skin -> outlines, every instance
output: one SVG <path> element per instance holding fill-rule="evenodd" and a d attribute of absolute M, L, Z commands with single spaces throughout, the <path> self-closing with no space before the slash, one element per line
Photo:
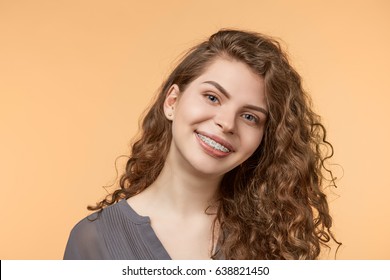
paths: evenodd
<path fill-rule="evenodd" d="M 264 133 L 264 127 L 267 116 L 267 110 L 263 78 L 254 73 L 248 66 L 241 62 L 229 59 L 217 58 L 199 77 L 189 84 L 185 90 L 181 92 L 177 85 L 173 85 L 168 91 L 164 106 L 164 111 L 167 118 L 172 121 L 172 132 L 173 138 L 166 162 L 161 173 L 155 182 L 140 194 L 128 199 L 129 204 L 141 215 L 150 217 L 152 226 L 158 237 L 169 254 L 174 259 L 209 259 L 212 253 L 212 225 L 215 215 L 205 214 L 205 209 L 215 201 L 217 191 L 223 175 L 249 158 L 260 144 Z M 217 151 L 202 141 L 199 133 L 210 138 L 219 143 L 229 150 Z"/>

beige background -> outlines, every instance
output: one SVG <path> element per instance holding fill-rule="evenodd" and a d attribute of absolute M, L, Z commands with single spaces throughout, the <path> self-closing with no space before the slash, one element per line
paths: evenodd
<path fill-rule="evenodd" d="M 101 186 L 112 184 L 116 176 L 114 162 L 117 157 L 128 152 L 129 141 L 136 134 L 138 118 L 180 54 L 188 48 L 222 27 L 230 27 L 254 30 L 282 38 L 295 65 L 304 78 L 306 88 L 312 95 L 317 111 L 322 115 L 336 152 L 333 162 L 343 167 L 335 167 L 339 187 L 329 195 L 331 208 L 335 219 L 335 233 L 344 244 L 337 257 L 341 259 L 390 259 L 390 181 L 388 161 L 390 157 L 389 138 L 390 72 L 390 2 L 385 0 L 349 1 L 229 1 L 225 0 L 169 1 L 134 1 L 116 0 L 106 1 L 52 0 L 42 1 L 0 0 L 0 208 L 0 259 L 61 259 L 68 235 L 73 225 L 87 214 L 86 205 L 96 202 L 106 193 Z"/>

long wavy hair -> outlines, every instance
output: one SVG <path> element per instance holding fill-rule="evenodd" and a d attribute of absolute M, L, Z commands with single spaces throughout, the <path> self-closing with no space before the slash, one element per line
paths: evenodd
<path fill-rule="evenodd" d="M 265 132 L 261 144 L 249 159 L 224 175 L 220 187 L 220 198 L 214 225 L 219 224 L 218 251 L 213 257 L 221 256 L 226 259 L 317 259 L 324 245 L 332 240 L 339 244 L 331 232 L 332 220 L 323 186 L 324 182 L 334 184 L 333 174 L 325 165 L 325 161 L 333 156 L 333 147 L 326 139 L 326 131 L 320 120 L 319 116 L 312 111 L 310 99 L 303 89 L 300 75 L 293 68 L 277 40 L 258 33 L 235 30 L 220 30 L 205 41 L 189 50 L 162 85 L 156 98 L 143 120 L 139 138 L 134 143 L 124 172 L 119 181 L 120 188 L 116 190 L 94 206 L 89 206 L 88 210 L 100 210 L 123 199 L 131 197 L 141 192 L 155 181 L 164 165 L 172 139 L 172 123 L 164 116 L 163 105 L 167 91 L 173 84 L 177 84 L 182 92 L 195 79 L 200 76 L 213 61 L 220 57 L 227 57 L 244 63 L 265 80 L 265 91 L 269 114 L 265 126 Z"/>

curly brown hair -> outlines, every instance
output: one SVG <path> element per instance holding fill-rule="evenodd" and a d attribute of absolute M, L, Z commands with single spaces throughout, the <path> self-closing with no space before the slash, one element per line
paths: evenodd
<path fill-rule="evenodd" d="M 332 220 L 323 186 L 326 174 L 330 175 L 331 181 L 334 185 L 333 173 L 323 163 L 333 155 L 333 147 L 326 139 L 326 131 L 320 120 L 319 116 L 312 111 L 310 99 L 303 89 L 300 75 L 290 65 L 287 55 L 276 40 L 258 33 L 235 30 L 220 30 L 207 40 L 190 49 L 163 84 L 155 101 L 144 117 L 139 138 L 132 146 L 131 154 L 126 165 L 126 169 L 119 182 L 120 187 L 94 206 L 88 206 L 89 210 L 98 210 L 141 192 L 155 181 L 164 165 L 172 139 L 172 131 L 171 122 L 164 116 L 163 105 L 168 89 L 176 83 L 182 91 L 195 79 L 218 57 L 229 57 L 244 63 L 264 79 L 266 97 L 269 113 L 265 126 L 264 137 L 260 145 L 249 159 L 224 175 L 220 187 L 220 198 L 215 222 L 219 225 L 218 251 L 213 257 L 221 256 L 227 259 L 317 259 L 322 247 L 332 240 L 339 244 L 331 232 Z"/>

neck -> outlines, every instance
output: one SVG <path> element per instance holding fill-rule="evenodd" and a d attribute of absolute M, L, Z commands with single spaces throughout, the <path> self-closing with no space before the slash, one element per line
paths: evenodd
<path fill-rule="evenodd" d="M 182 164 L 178 164 L 168 158 L 163 169 L 155 182 L 144 191 L 148 194 L 150 200 L 155 206 L 178 214 L 184 216 L 195 214 L 204 214 L 206 209 L 215 203 L 222 176 L 206 176 L 203 174 L 198 174 L 192 170 L 186 169 Z M 215 208 L 211 208 L 209 212 L 215 212 Z"/>

